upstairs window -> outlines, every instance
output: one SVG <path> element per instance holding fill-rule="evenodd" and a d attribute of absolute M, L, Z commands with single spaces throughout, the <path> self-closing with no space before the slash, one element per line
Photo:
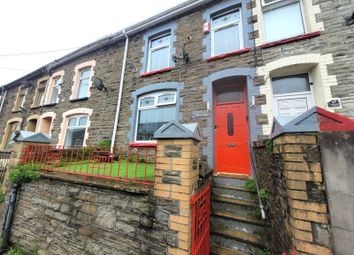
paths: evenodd
<path fill-rule="evenodd" d="M 88 97 L 89 82 L 91 74 L 91 69 L 89 68 L 87 68 L 80 71 L 79 85 L 77 94 L 76 98 L 83 98 Z"/>
<path fill-rule="evenodd" d="M 264 21 L 266 41 L 270 42 L 279 40 L 303 34 L 305 33 L 305 26 L 303 18 L 302 9 L 301 4 L 299 0 L 263 0 L 263 5 Z"/>
<path fill-rule="evenodd" d="M 26 96 L 28 92 L 28 88 L 25 88 L 19 87 L 18 93 L 15 102 L 14 106 L 13 111 L 20 111 L 21 108 L 24 108 L 25 103 L 26 99 Z"/>
<path fill-rule="evenodd" d="M 80 115 L 82 116 L 74 116 L 69 118 L 66 133 L 65 141 L 64 146 L 69 148 L 76 147 L 81 147 L 84 145 L 84 141 L 86 130 L 88 118 L 88 116 L 83 115 L 85 116 Z"/>
<path fill-rule="evenodd" d="M 171 43 L 171 33 L 169 32 L 151 38 L 149 41 L 148 65 L 147 71 L 149 72 L 163 69 L 170 66 L 170 59 L 171 49 L 170 51 Z"/>
<path fill-rule="evenodd" d="M 75 67 L 75 72 L 73 80 L 72 93 L 69 100 L 86 99 L 90 97 L 90 88 L 92 85 L 92 80 L 91 80 L 94 75 L 94 67 L 96 63 L 96 61 L 95 60 L 92 60 L 79 64 Z"/>
<path fill-rule="evenodd" d="M 170 121 L 176 118 L 176 91 L 164 91 L 145 95 L 140 97 L 138 101 L 137 115 L 136 138 L 137 141 L 149 141 L 153 140 L 153 136 L 155 132 L 163 125 Z"/>
<path fill-rule="evenodd" d="M 242 38 L 241 19 L 241 14 L 240 9 L 235 9 L 219 15 L 214 16 L 212 19 L 211 37 L 212 43 L 212 54 L 213 56 L 222 54 L 230 52 L 241 49 L 243 46 Z"/>
<path fill-rule="evenodd" d="M 62 80 L 62 78 L 61 77 L 57 77 L 53 79 L 52 91 L 51 92 L 49 104 L 54 104 L 58 103 L 58 97 L 61 90 Z"/>

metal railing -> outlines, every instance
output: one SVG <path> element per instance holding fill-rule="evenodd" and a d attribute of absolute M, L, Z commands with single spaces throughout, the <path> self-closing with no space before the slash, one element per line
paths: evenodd
<path fill-rule="evenodd" d="M 90 177 L 145 184 L 154 184 L 156 157 L 156 145 L 152 144 L 146 144 L 142 146 L 119 146 L 117 151 L 112 151 L 110 147 L 102 147 L 68 148 L 46 145 L 29 145 L 23 148 L 20 163 L 25 164 L 31 163 L 38 165 L 38 168 L 46 172 L 58 172 L 83 176 Z"/>

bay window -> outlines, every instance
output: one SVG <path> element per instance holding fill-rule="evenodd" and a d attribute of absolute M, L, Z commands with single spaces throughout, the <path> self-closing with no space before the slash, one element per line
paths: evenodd
<path fill-rule="evenodd" d="M 148 141 L 153 140 L 153 136 L 155 132 L 163 125 L 172 120 L 176 119 L 176 91 L 163 91 L 149 94 L 139 97 L 137 110 L 136 133 L 135 141 Z"/>
<path fill-rule="evenodd" d="M 213 56 L 241 49 L 243 46 L 241 23 L 241 14 L 240 9 L 235 9 L 237 10 L 232 10 L 222 14 L 214 16 L 212 19 L 211 37 L 212 43 L 212 54 Z"/>
<path fill-rule="evenodd" d="M 263 0 L 263 7 L 264 19 L 265 33 L 266 41 L 270 42 L 279 40 L 303 34 L 305 33 L 305 26 L 303 18 L 302 8 L 300 0 Z"/>
<path fill-rule="evenodd" d="M 64 145 L 66 147 L 72 148 L 73 147 L 82 147 L 84 144 L 84 140 L 87 126 L 88 116 L 84 115 L 79 115 L 81 116 L 73 116 L 68 119 L 68 123 Z"/>

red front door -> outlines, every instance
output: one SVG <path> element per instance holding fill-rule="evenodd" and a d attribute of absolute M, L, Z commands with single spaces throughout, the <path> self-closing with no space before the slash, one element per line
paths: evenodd
<path fill-rule="evenodd" d="M 235 85 L 220 88 L 215 90 L 215 142 L 216 172 L 230 174 L 250 175 L 250 157 L 248 145 L 248 140 L 249 138 L 248 131 L 247 110 L 245 86 Z"/>

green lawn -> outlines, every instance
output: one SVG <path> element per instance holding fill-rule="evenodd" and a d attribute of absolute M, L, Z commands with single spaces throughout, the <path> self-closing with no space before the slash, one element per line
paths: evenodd
<path fill-rule="evenodd" d="M 134 180 L 135 179 L 142 180 L 153 181 L 154 177 L 154 164 L 150 163 L 145 164 L 143 163 L 139 163 L 122 161 L 118 163 L 116 160 L 111 163 L 99 163 L 93 160 L 91 161 L 85 160 L 87 161 L 80 161 L 73 163 L 66 163 L 47 165 L 47 170 L 61 171 L 63 172 L 92 175 L 108 177 L 108 176 L 115 177 L 130 179 Z"/>

